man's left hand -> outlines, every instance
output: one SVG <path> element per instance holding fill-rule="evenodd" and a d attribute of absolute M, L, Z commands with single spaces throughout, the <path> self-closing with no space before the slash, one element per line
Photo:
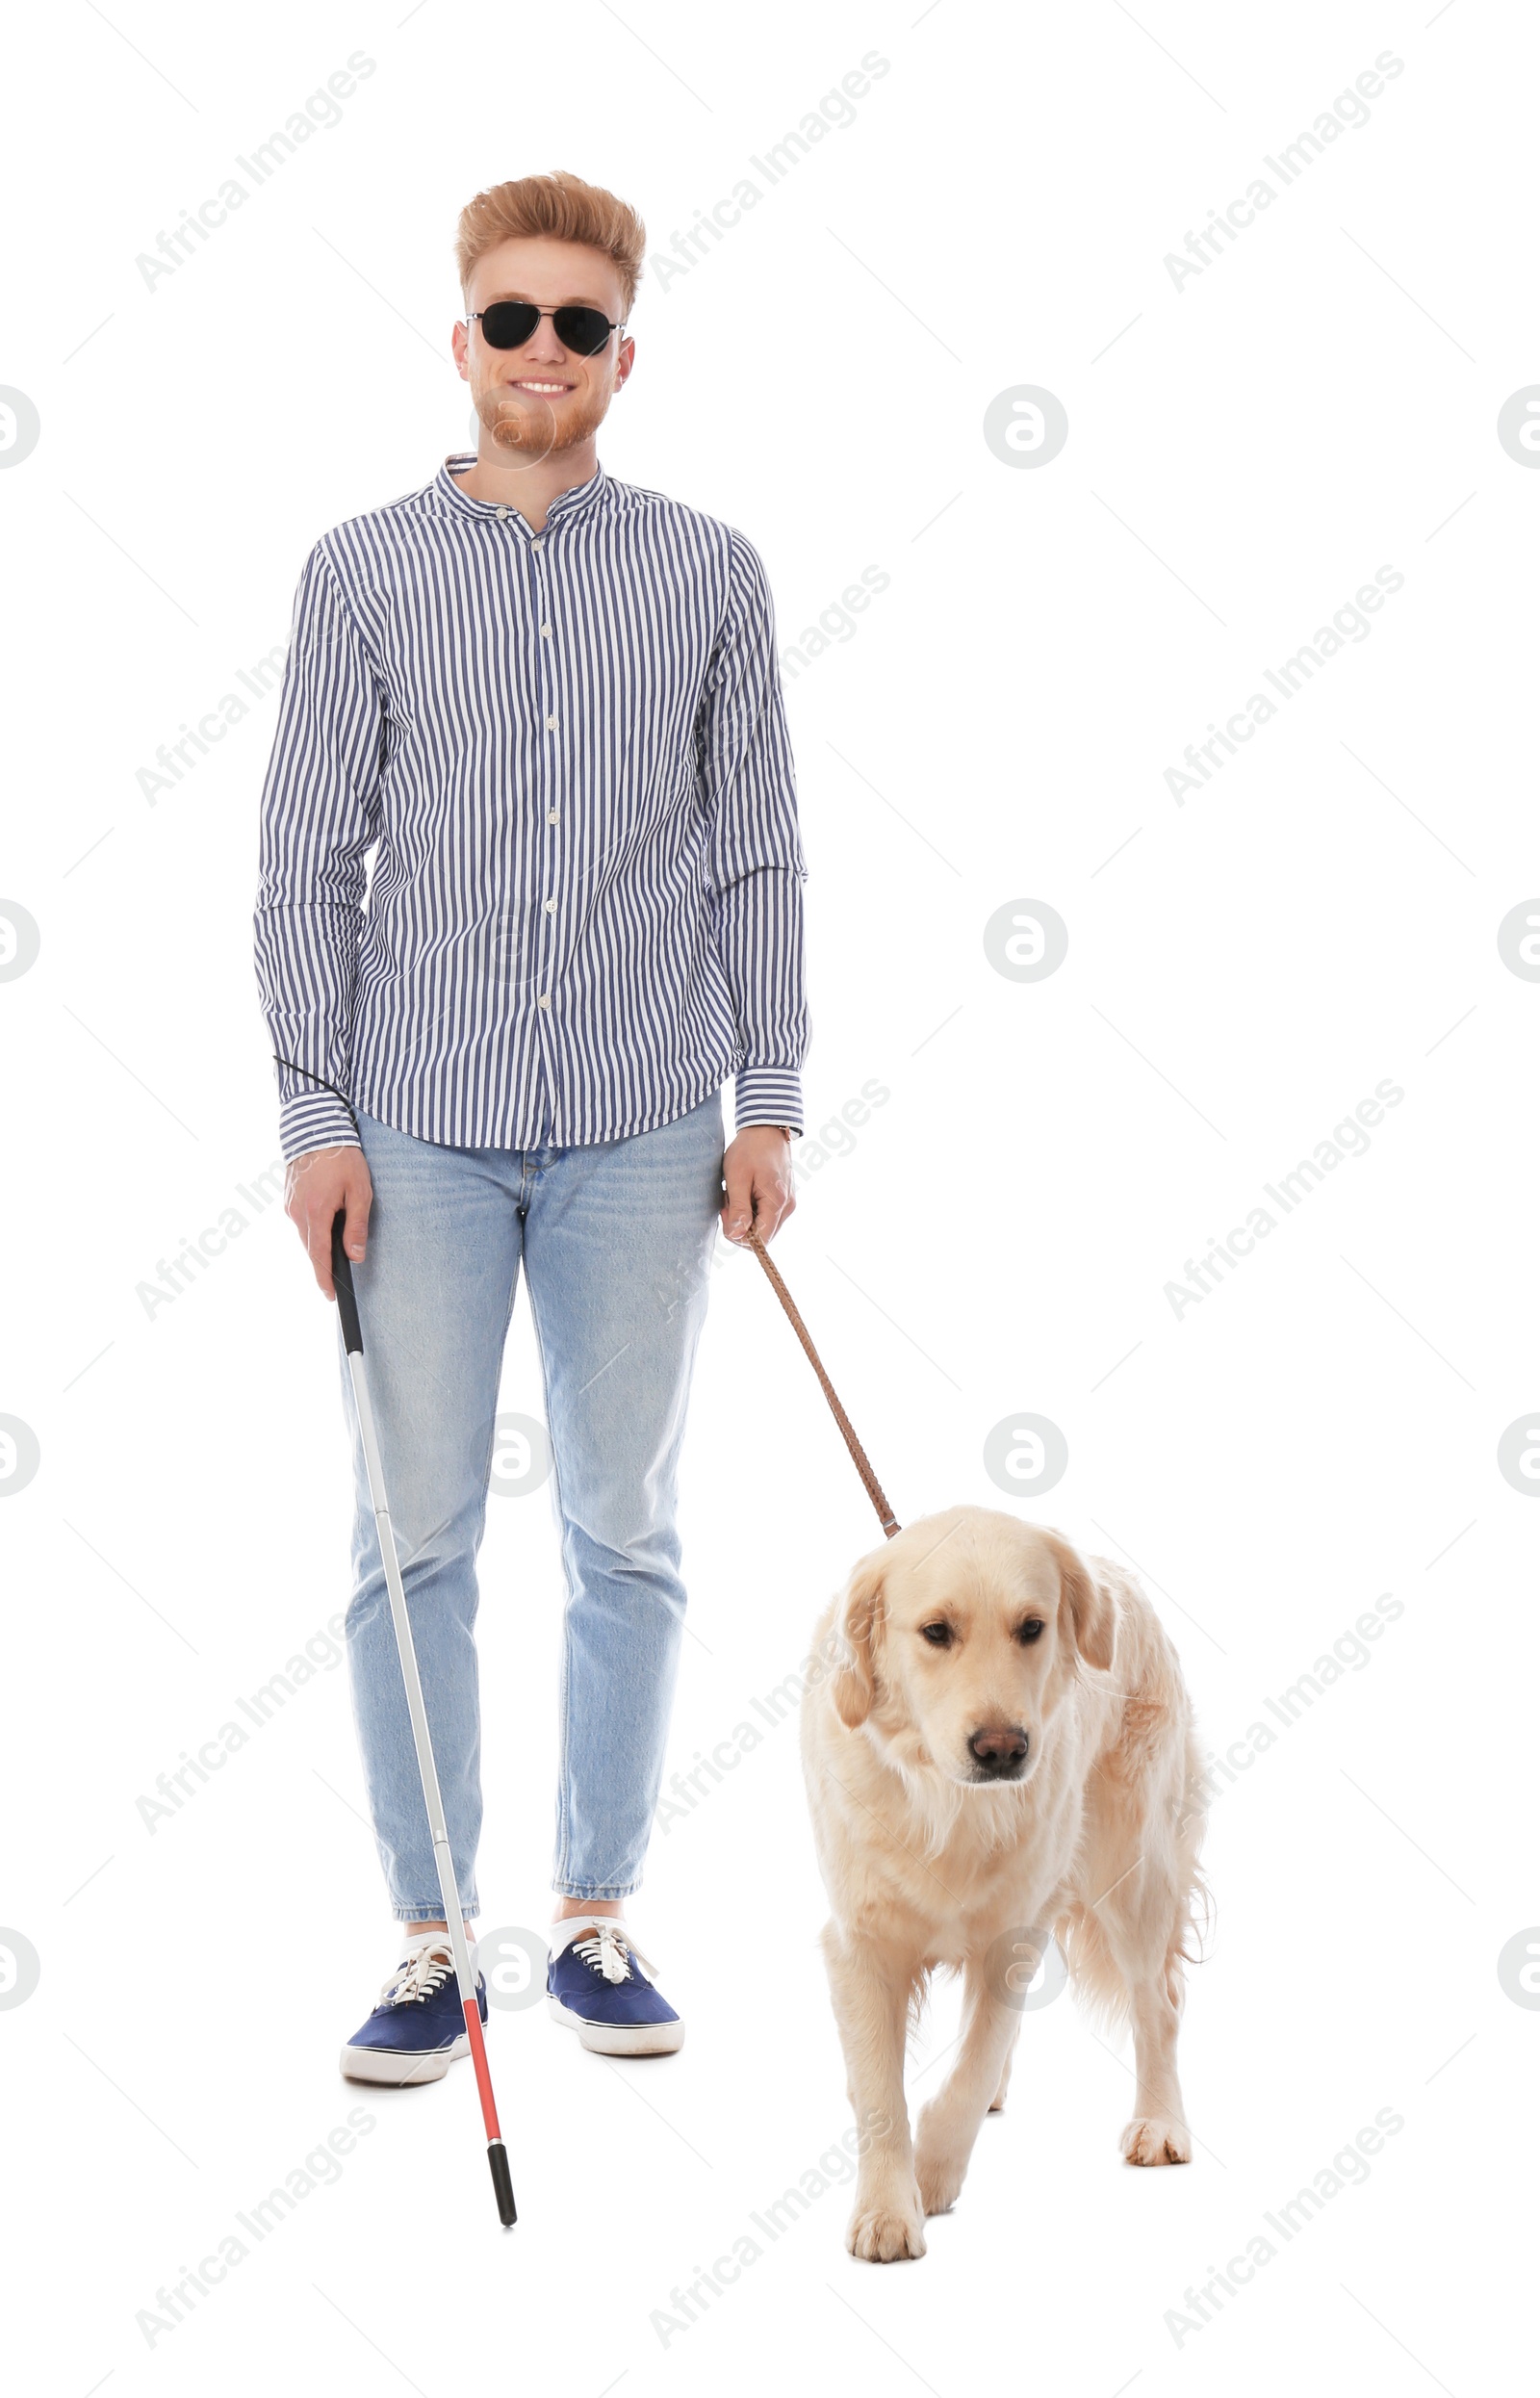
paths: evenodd
<path fill-rule="evenodd" d="M 722 1168 L 727 1197 L 721 1212 L 722 1230 L 726 1238 L 744 1244 L 751 1224 L 766 1245 L 795 1207 L 789 1137 L 777 1125 L 749 1125 L 740 1130 L 726 1149 Z"/>

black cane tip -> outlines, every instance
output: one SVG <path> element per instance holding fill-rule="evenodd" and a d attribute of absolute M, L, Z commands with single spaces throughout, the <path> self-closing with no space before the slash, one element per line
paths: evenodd
<path fill-rule="evenodd" d="M 488 2145 L 488 2158 L 498 2205 L 500 2219 L 504 2228 L 511 2228 L 518 2222 L 505 2147 L 499 2139 Z"/>

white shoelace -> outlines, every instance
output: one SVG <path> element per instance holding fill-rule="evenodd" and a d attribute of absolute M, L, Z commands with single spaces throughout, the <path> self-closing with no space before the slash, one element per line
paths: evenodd
<path fill-rule="evenodd" d="M 453 1952 L 447 1936 L 427 1936 L 409 1950 L 405 1958 L 382 1988 L 378 2004 L 414 2002 L 424 2003 L 454 1973 Z"/>
<path fill-rule="evenodd" d="M 598 1930 L 590 1936 L 573 1943 L 574 1951 L 611 1984 L 619 1984 L 630 1977 L 631 1957 L 650 1974 L 656 1970 L 635 1946 L 625 1929 L 612 1920 L 601 1920 Z"/>

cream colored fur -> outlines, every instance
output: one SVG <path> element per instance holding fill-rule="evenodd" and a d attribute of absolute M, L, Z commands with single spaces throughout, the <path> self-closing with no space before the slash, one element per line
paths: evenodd
<path fill-rule="evenodd" d="M 817 1626 L 813 1654 L 844 1661 L 804 1690 L 801 1749 L 817 1853 L 833 1914 L 822 1940 L 860 2136 L 860 2173 L 846 2246 L 873 2261 L 924 2254 L 924 2216 L 948 2209 L 960 2191 L 984 2114 L 1003 2105 L 1025 1989 L 1037 1967 L 1027 1931 L 1056 1930 L 1079 1991 L 1106 2019 L 1132 2018 L 1137 2090 L 1121 2152 L 1135 2165 L 1187 2162 L 1192 2151 L 1175 2059 L 1203 1818 L 1202 1777 L 1177 1657 L 1142 1590 L 1121 1567 L 1003 1512 L 963 1505 L 916 1522 L 860 1560 Z M 941 1965 L 962 1971 L 964 2029 L 947 2079 L 911 2129 L 903 2082 L 907 2029 L 922 2008 L 931 1973 Z M 1024 1731 L 1028 1743 L 1022 1779 L 987 1783 L 969 1740 L 1004 1741 Z M 921 1628 L 945 1623 L 947 1646 L 934 1646 Z M 1020 1629 L 1037 1620 L 1043 1630 L 1026 1646 Z"/>

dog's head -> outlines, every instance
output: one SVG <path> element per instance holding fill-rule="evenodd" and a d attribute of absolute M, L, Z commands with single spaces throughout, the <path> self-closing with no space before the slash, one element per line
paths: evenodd
<path fill-rule="evenodd" d="M 1083 1664 L 1102 1671 L 1111 1668 L 1116 1628 L 1114 1598 L 1065 1538 L 994 1510 L 962 1506 L 915 1523 L 858 1562 L 836 1606 L 835 1622 L 844 1651 L 831 1689 L 837 1715 L 849 1728 L 864 1725 L 896 1765 L 918 1769 L 930 1765 L 958 1784 L 991 1785 L 1026 1780 L 1040 1760 L 1045 1729 Z"/>

